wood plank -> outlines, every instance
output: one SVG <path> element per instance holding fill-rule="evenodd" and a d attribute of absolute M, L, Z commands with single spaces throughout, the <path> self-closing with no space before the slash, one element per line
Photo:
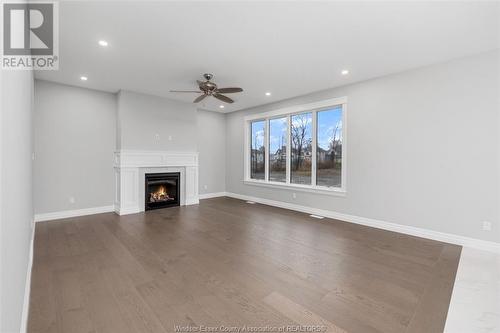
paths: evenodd
<path fill-rule="evenodd" d="M 103 274 L 106 284 L 113 294 L 120 309 L 122 314 L 130 319 L 136 332 L 167 332 L 151 309 L 139 294 L 131 280 L 121 269 L 113 268 L 108 269 L 104 269 Z"/>
<path fill-rule="evenodd" d="M 264 298 L 264 301 L 282 313 L 289 318 L 297 322 L 303 326 L 321 326 L 317 328 L 325 332 L 340 333 L 347 333 L 347 331 L 328 321 L 318 315 L 278 293 L 274 292 Z"/>
<path fill-rule="evenodd" d="M 453 245 L 444 245 L 440 258 L 435 265 L 435 272 L 420 300 L 419 304 L 407 329 L 406 332 L 411 333 L 423 332 L 434 333 L 443 332 L 454 283 L 461 252 L 461 248 Z"/>
<path fill-rule="evenodd" d="M 248 205 L 244 201 L 228 198 L 215 198 L 201 201 L 200 205 L 171 208 L 124 216 L 109 213 L 41 223 L 36 226 L 28 332 L 173 332 L 176 326 L 235 327 L 250 326 L 325 325 L 330 332 L 395 332 L 442 332 L 460 254 L 461 247 L 329 219 L 318 220 L 301 213 L 258 204 Z"/>

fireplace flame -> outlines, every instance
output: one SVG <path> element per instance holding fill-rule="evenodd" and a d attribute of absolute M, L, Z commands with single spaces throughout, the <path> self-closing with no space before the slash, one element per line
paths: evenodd
<path fill-rule="evenodd" d="M 175 198 L 171 198 L 168 194 L 165 186 L 162 185 L 158 187 L 158 188 L 155 192 L 151 192 L 150 195 L 150 202 L 157 202 L 173 200 Z"/>
<path fill-rule="evenodd" d="M 162 184 L 162 187 L 161 185 L 156 193 L 160 196 L 164 196 L 166 193 L 166 189 Z"/>

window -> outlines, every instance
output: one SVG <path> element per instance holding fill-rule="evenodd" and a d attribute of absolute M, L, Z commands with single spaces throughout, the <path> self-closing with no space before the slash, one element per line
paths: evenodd
<path fill-rule="evenodd" d="M 341 187 L 342 152 L 342 106 L 337 106 L 327 110 L 317 112 L 317 147 L 316 152 L 317 156 L 316 169 L 316 183 L 318 186 L 337 187 Z"/>
<path fill-rule="evenodd" d="M 291 183 L 300 184 L 311 184 L 312 166 L 312 113 L 304 113 L 291 116 Z"/>
<path fill-rule="evenodd" d="M 269 137 L 269 181 L 286 182 L 286 162 L 288 139 L 288 122 L 287 117 L 282 117 L 284 118 L 269 119 L 269 128 L 270 132 Z"/>
<path fill-rule="evenodd" d="M 343 195 L 345 188 L 346 171 L 345 166 L 345 126 L 346 98 L 338 98 L 320 102 L 297 106 L 246 117 L 248 142 L 246 146 L 245 181 L 255 185 L 286 187 L 308 191 L 317 191 Z"/>
<path fill-rule="evenodd" d="M 265 179 L 265 147 L 264 143 L 265 137 L 265 121 L 256 121 L 251 123 L 251 179 Z"/>

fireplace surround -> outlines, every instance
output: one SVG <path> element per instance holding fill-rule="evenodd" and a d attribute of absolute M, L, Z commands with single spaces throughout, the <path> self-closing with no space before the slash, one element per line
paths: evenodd
<path fill-rule="evenodd" d="M 198 189 L 198 152 L 192 152 L 148 151 L 128 150 L 120 150 L 115 153 L 114 169 L 115 175 L 115 212 L 120 215 L 138 213 L 146 210 L 146 193 L 145 178 L 146 174 L 179 173 L 179 191 L 178 200 L 180 206 L 195 204 L 199 204 Z"/>

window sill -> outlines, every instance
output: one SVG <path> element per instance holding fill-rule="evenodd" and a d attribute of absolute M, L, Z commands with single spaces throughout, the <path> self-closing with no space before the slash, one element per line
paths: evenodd
<path fill-rule="evenodd" d="M 277 182 L 264 181 L 251 179 L 245 179 L 243 184 L 250 185 L 289 190 L 306 192 L 333 196 L 346 197 L 347 193 L 346 193 L 345 189 L 339 188 L 330 188 L 318 186 L 307 185 L 293 184 L 289 184 Z"/>

